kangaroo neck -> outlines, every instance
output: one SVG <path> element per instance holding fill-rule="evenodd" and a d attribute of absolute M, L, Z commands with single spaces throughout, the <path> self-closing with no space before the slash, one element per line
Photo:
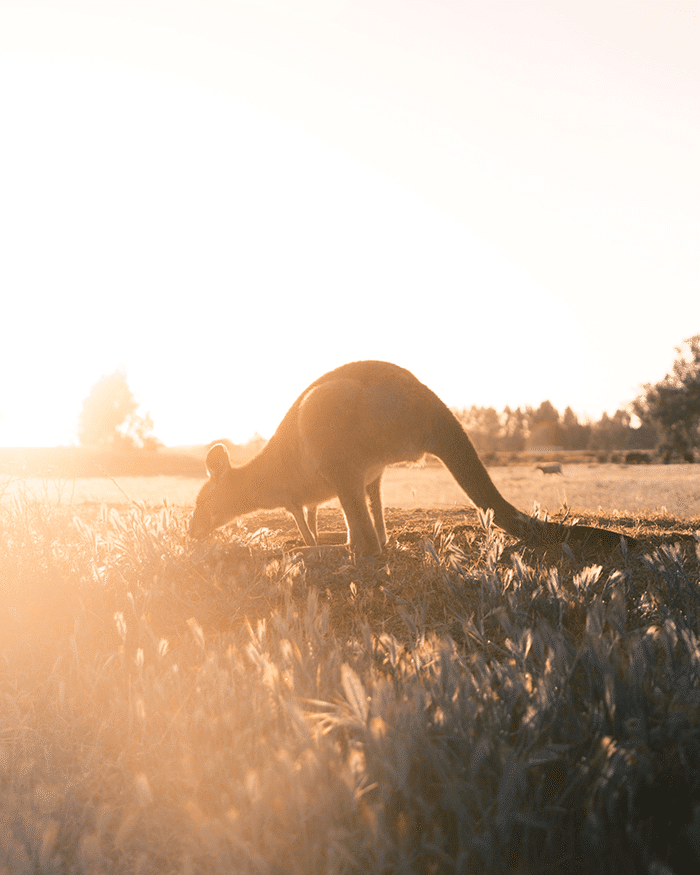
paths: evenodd
<path fill-rule="evenodd" d="M 240 489 L 247 498 L 249 503 L 257 509 L 272 509 L 284 506 L 287 489 L 288 469 L 275 447 L 268 444 L 252 459 L 237 469 L 239 479 Z"/>

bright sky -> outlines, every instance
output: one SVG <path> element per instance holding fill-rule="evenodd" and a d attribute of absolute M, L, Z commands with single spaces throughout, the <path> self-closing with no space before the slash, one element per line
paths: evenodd
<path fill-rule="evenodd" d="M 641 383 L 659 380 L 672 367 L 675 347 L 700 330 L 699 210 L 700 4 L 696 2 L 587 3 L 463 0 L 4 0 L 0 4 L 0 368 L 0 445 L 73 444 L 83 400 L 100 377 L 122 367 L 136 397 L 153 417 L 155 434 L 168 445 L 269 436 L 294 398 L 314 378 L 345 361 L 379 357 L 408 367 L 452 406 L 554 403 L 596 417 L 633 399 Z"/>

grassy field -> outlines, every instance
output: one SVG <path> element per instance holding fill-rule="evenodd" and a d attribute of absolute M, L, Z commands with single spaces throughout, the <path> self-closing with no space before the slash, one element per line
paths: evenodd
<path fill-rule="evenodd" d="M 532 466 L 495 467 L 489 470 L 500 491 L 515 505 L 530 511 L 536 502 L 549 513 L 556 513 L 564 503 L 577 511 L 600 510 L 636 514 L 666 510 L 670 513 L 685 517 L 700 516 L 700 466 L 678 465 L 627 466 L 604 464 L 600 465 L 563 465 L 563 475 L 544 475 Z M 38 478 L 24 479 L 0 478 L 0 502 L 20 493 L 36 499 L 65 504 L 102 503 L 122 505 L 135 501 L 153 505 L 166 503 L 177 506 L 192 506 L 204 479 L 172 476 L 135 477 L 63 479 Z M 447 470 L 438 465 L 422 467 L 397 467 L 386 470 L 383 482 L 384 501 L 387 506 L 401 508 L 465 506 L 470 503 Z"/>
<path fill-rule="evenodd" d="M 187 511 L 200 481 L 119 479 L 111 495 L 100 481 L 6 481 L 0 517 L 0 875 L 7 873 L 440 873 L 696 873 L 700 864 L 700 540 L 699 479 L 692 467 L 579 469 L 555 477 L 514 468 L 491 472 L 507 497 L 527 510 L 536 499 L 556 517 L 564 499 L 582 519 L 632 531 L 642 546 L 603 557 L 536 553 L 485 526 L 433 469 L 395 469 L 387 476 L 389 547 L 381 560 L 353 563 L 342 548 L 303 550 L 293 523 L 284 512 L 256 513 L 199 544 L 186 539 Z M 336 541 L 343 519 L 334 507 L 320 511 L 320 527 Z"/>

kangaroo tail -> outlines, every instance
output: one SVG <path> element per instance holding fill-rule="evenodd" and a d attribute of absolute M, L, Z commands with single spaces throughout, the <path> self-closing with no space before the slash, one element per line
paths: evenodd
<path fill-rule="evenodd" d="M 529 518 L 506 500 L 500 493 L 482 462 L 472 442 L 456 418 L 447 407 L 440 402 L 442 409 L 434 428 L 428 451 L 442 460 L 452 475 L 476 506 L 484 510 L 491 508 L 494 514 L 494 522 L 508 533 L 520 538 L 527 537 Z"/>
<path fill-rule="evenodd" d="M 621 534 L 613 531 L 578 524 L 570 526 L 535 519 L 520 511 L 502 496 L 479 457 L 474 446 L 459 422 L 447 407 L 440 402 L 441 413 L 436 420 L 428 451 L 440 458 L 460 486 L 474 503 L 483 510 L 492 508 L 496 525 L 515 537 L 546 547 L 551 547 L 566 542 L 580 549 L 584 548 L 610 550 L 620 545 Z M 626 542 L 631 546 L 636 545 L 636 539 L 625 536 Z"/>

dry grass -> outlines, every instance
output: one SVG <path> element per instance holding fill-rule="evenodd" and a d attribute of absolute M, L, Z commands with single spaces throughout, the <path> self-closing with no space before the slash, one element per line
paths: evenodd
<path fill-rule="evenodd" d="M 396 510 L 387 514 L 391 540 L 384 560 L 354 564 L 343 550 L 301 551 L 293 523 L 282 513 L 257 513 L 200 544 L 185 538 L 186 514 L 176 509 L 75 507 L 24 495 L 0 507 L 0 815 L 0 872 L 281 873 L 695 872 L 700 862 L 700 602 L 697 538 L 673 545 L 669 532 L 691 533 L 700 523 L 663 514 L 611 520 L 644 541 L 644 549 L 599 561 L 536 555 L 480 526 L 474 513 Z M 326 532 L 341 529 L 340 512 L 327 508 L 319 521 Z"/>
<path fill-rule="evenodd" d="M 489 470 L 497 486 L 512 503 L 528 511 L 536 503 L 550 513 L 556 513 L 564 503 L 579 512 L 587 510 L 618 511 L 642 515 L 664 509 L 669 513 L 683 517 L 700 516 L 700 466 L 682 465 L 629 466 L 609 464 L 593 465 L 563 463 L 563 475 L 544 475 L 532 466 L 493 467 Z M 178 506 L 192 506 L 203 480 L 191 477 L 167 476 L 138 477 L 53 479 L 43 478 L 0 478 L 0 501 L 7 501 L 17 494 L 29 495 L 42 501 L 65 504 L 127 505 L 132 501 L 143 501 L 150 505 L 166 502 Z M 383 490 L 386 506 L 406 509 L 445 507 L 461 507 L 468 503 L 464 494 L 446 469 L 437 464 L 423 467 L 394 467 L 385 472 Z"/>
<path fill-rule="evenodd" d="M 611 464 L 593 465 L 564 465 L 562 475 L 544 475 L 532 466 L 491 467 L 490 473 L 499 490 L 515 505 L 527 510 L 537 503 L 550 513 L 556 513 L 565 503 L 578 513 L 588 510 L 618 511 L 625 513 L 646 515 L 664 509 L 669 513 L 682 517 L 700 515 L 700 466 L 675 465 L 628 466 Z M 385 474 L 384 493 L 387 505 L 406 508 L 421 507 L 461 506 L 465 504 L 464 494 L 446 469 L 440 466 L 421 468 L 392 468 Z"/>

